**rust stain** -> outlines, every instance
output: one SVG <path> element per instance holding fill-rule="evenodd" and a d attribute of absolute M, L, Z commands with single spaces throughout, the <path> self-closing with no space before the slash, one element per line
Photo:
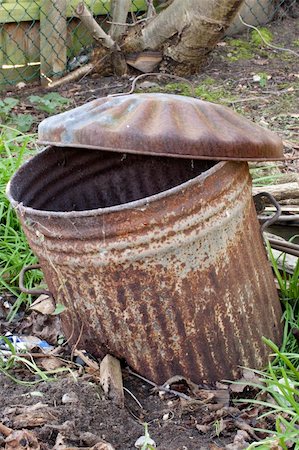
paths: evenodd
<path fill-rule="evenodd" d="M 74 345 L 83 326 L 84 331 L 79 346 L 101 357 L 108 352 L 125 360 L 135 370 L 159 384 L 174 374 L 181 374 L 198 382 L 238 377 L 238 366 L 262 367 L 267 361 L 268 353 L 260 338 L 266 336 L 278 344 L 281 338 L 281 310 L 271 270 L 267 260 L 252 199 L 249 173 L 247 163 L 189 160 L 152 156 L 127 155 L 62 148 L 59 152 L 54 148 L 48 148 L 28 162 L 16 173 L 8 188 L 8 197 L 16 208 L 32 249 L 39 258 L 49 287 L 57 301 L 66 304 L 67 310 L 62 316 L 64 332 Z"/>

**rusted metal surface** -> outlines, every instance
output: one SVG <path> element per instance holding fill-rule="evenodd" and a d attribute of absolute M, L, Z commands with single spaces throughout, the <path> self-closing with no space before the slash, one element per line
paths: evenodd
<path fill-rule="evenodd" d="M 284 159 L 282 141 L 276 134 L 253 123 L 226 107 L 188 97 L 166 94 L 136 94 L 113 97 L 100 98 L 67 112 L 45 119 L 39 126 L 39 139 L 41 143 L 48 145 L 77 147 L 93 149 L 112 150 L 119 152 L 127 152 L 143 154 L 151 154 L 202 159 L 231 160 L 273 160 Z"/>
<path fill-rule="evenodd" d="M 281 338 L 281 308 L 263 244 L 251 194 L 251 185 L 247 164 L 232 162 L 217 163 L 145 156 L 112 154 L 63 148 L 59 151 L 49 148 L 37 155 L 20 169 L 8 186 L 8 197 L 16 208 L 31 246 L 38 257 L 50 290 L 57 302 L 64 303 L 67 309 L 62 315 L 63 329 L 70 342 L 99 356 L 109 353 L 124 359 L 136 371 L 159 384 L 175 374 L 184 375 L 197 382 L 238 377 L 238 366 L 261 367 L 266 363 L 269 351 L 260 340 L 264 335 L 278 344 Z"/>

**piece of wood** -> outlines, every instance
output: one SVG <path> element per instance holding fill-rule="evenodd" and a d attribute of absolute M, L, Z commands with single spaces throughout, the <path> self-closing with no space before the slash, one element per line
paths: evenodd
<path fill-rule="evenodd" d="M 121 368 L 119 360 L 112 356 L 107 354 L 101 362 L 100 365 L 100 383 L 104 391 L 108 398 L 118 405 L 124 407 L 124 395 L 122 375 Z"/>
<path fill-rule="evenodd" d="M 66 44 L 67 40 L 67 19 L 66 15 L 67 1 L 65 0 L 52 0 L 52 3 L 55 17 L 52 19 L 54 20 L 53 24 L 53 71 L 55 74 L 64 72 L 66 68 L 67 60 L 67 48 Z"/>
<path fill-rule="evenodd" d="M 66 0 L 41 0 L 40 21 L 40 73 L 41 83 L 43 86 L 47 86 L 53 77 L 54 77 L 65 71 L 67 58 L 66 37 L 67 33 L 66 10 Z"/>
<path fill-rule="evenodd" d="M 83 2 L 80 2 L 76 9 L 76 13 L 79 17 L 81 21 L 85 26 L 87 30 L 91 33 L 94 39 L 99 42 L 105 47 L 109 49 L 116 47 L 115 42 L 101 27 L 96 21 L 93 16 L 93 15 L 86 6 Z"/>
<path fill-rule="evenodd" d="M 8 436 L 13 432 L 13 429 L 7 427 L 3 424 L 0 421 L 0 433 L 7 437 Z"/>
<path fill-rule="evenodd" d="M 253 195 L 255 195 L 262 192 L 267 192 L 273 195 L 277 201 L 285 200 L 290 199 L 299 199 L 299 176 L 297 176 L 297 182 L 286 183 L 273 185 L 268 185 L 260 187 L 253 187 Z"/>
<path fill-rule="evenodd" d="M 52 89 L 56 88 L 64 84 L 75 81 L 87 74 L 92 72 L 94 69 L 94 64 L 90 63 L 86 65 L 79 68 L 60 79 L 52 82 L 47 85 L 47 88 Z"/>

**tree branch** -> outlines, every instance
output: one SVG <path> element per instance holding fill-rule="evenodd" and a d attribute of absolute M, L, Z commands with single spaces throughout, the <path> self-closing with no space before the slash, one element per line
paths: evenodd
<path fill-rule="evenodd" d="M 115 42 L 101 27 L 94 18 L 92 14 L 82 1 L 80 2 L 76 9 L 76 13 L 86 28 L 86 29 L 90 31 L 94 39 L 101 43 L 105 47 L 109 49 L 116 47 L 118 51 L 119 49 Z"/>

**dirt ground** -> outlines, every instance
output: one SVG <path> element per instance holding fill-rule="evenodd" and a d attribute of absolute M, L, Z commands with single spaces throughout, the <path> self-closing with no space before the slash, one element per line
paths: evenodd
<path fill-rule="evenodd" d="M 265 127 L 277 132 L 284 141 L 285 152 L 290 156 L 298 155 L 298 102 L 299 82 L 298 63 L 299 43 L 298 39 L 299 31 L 299 20 L 288 17 L 283 20 L 276 21 L 268 25 L 267 29 L 271 31 L 273 38 L 272 44 L 290 50 L 295 53 L 278 50 L 268 47 L 253 48 L 247 45 L 250 41 L 250 30 L 237 37 L 223 39 L 211 54 L 206 66 L 199 74 L 188 78 L 195 90 L 195 95 L 205 100 L 221 103 Z M 87 76 L 77 82 L 69 83 L 54 89 L 63 96 L 69 98 L 71 102 L 68 109 L 106 95 L 130 91 L 133 79 L 141 73 L 136 72 L 124 78 L 111 77 Z M 5 95 L 19 98 L 21 102 L 16 108 L 15 112 L 30 113 L 36 118 L 32 131 L 37 131 L 37 125 L 47 114 L 37 110 L 27 98 L 31 95 L 42 95 L 50 92 L 36 84 L 29 84 L 24 87 L 7 91 Z M 137 92 L 150 92 L 161 91 L 183 94 L 187 91 L 182 80 L 176 80 L 158 75 L 142 79 L 136 86 Z M 291 170 L 299 170 L 295 164 L 289 166 Z M 261 81 L 256 81 L 256 76 L 260 77 Z"/>
<path fill-rule="evenodd" d="M 135 449 L 135 441 L 144 434 L 144 423 L 148 422 L 150 435 L 160 450 L 192 450 L 225 448 L 229 450 L 245 449 L 256 436 L 252 428 L 257 426 L 271 429 L 274 419 L 261 423 L 258 418 L 259 411 L 255 409 L 248 413 L 247 406 L 236 406 L 233 401 L 238 395 L 229 392 L 229 399 L 223 402 L 214 395 L 208 401 L 198 402 L 187 401 L 175 395 L 153 392 L 150 385 L 123 371 L 124 385 L 127 389 L 125 396 L 125 407 L 121 408 L 105 397 L 95 374 L 91 374 L 87 367 L 76 367 L 73 374 L 61 375 L 54 381 L 47 381 L 29 387 L 17 384 L 4 375 L 0 375 L 0 422 L 13 430 L 26 428 L 37 436 L 42 449 L 58 448 L 91 447 L 101 438 L 107 441 L 117 449 L 124 450 Z M 298 58 L 292 54 L 268 48 L 257 51 L 251 58 L 232 60 L 230 55 L 235 51 L 234 45 L 224 39 L 213 53 L 203 73 L 189 78 L 195 87 L 209 78 L 208 93 L 221 93 L 219 101 L 260 124 L 278 132 L 284 141 L 285 153 L 291 156 L 298 155 L 298 97 L 299 85 Z M 71 108 L 101 96 L 130 90 L 132 79 L 137 73 L 129 78 L 112 78 L 86 77 L 80 81 L 63 86 L 56 90 L 62 95 L 71 99 Z M 267 27 L 273 32 L 275 44 L 299 52 L 298 43 L 299 20 L 288 18 L 283 21 L 276 22 Z M 45 113 L 36 110 L 27 97 L 32 94 L 42 95 L 47 92 L 36 85 L 27 86 L 21 90 L 13 89 L 5 94 L 22 100 L 15 112 L 30 113 L 36 117 L 35 130 L 39 121 L 46 117 Z M 180 93 L 184 88 L 173 80 L 168 80 L 158 76 L 143 80 L 138 86 L 139 91 L 165 90 Z M 8 325 L 3 317 L 0 326 L 1 335 L 8 331 L 17 332 L 21 321 Z M 13 370 L 12 374 L 22 380 L 35 380 L 35 375 Z M 267 73 L 266 86 L 253 80 L 253 76 L 260 73 Z M 296 161 L 287 164 L 289 171 L 299 170 Z M 70 360 L 70 350 L 66 349 L 63 357 Z M 35 410 L 27 406 L 40 404 Z M 0 445 L 4 446 L 4 437 L 0 438 Z M 68 443 L 59 445 L 59 439 Z M 204 386 L 203 390 L 212 388 Z M 171 83 L 171 87 L 164 86 Z"/>

